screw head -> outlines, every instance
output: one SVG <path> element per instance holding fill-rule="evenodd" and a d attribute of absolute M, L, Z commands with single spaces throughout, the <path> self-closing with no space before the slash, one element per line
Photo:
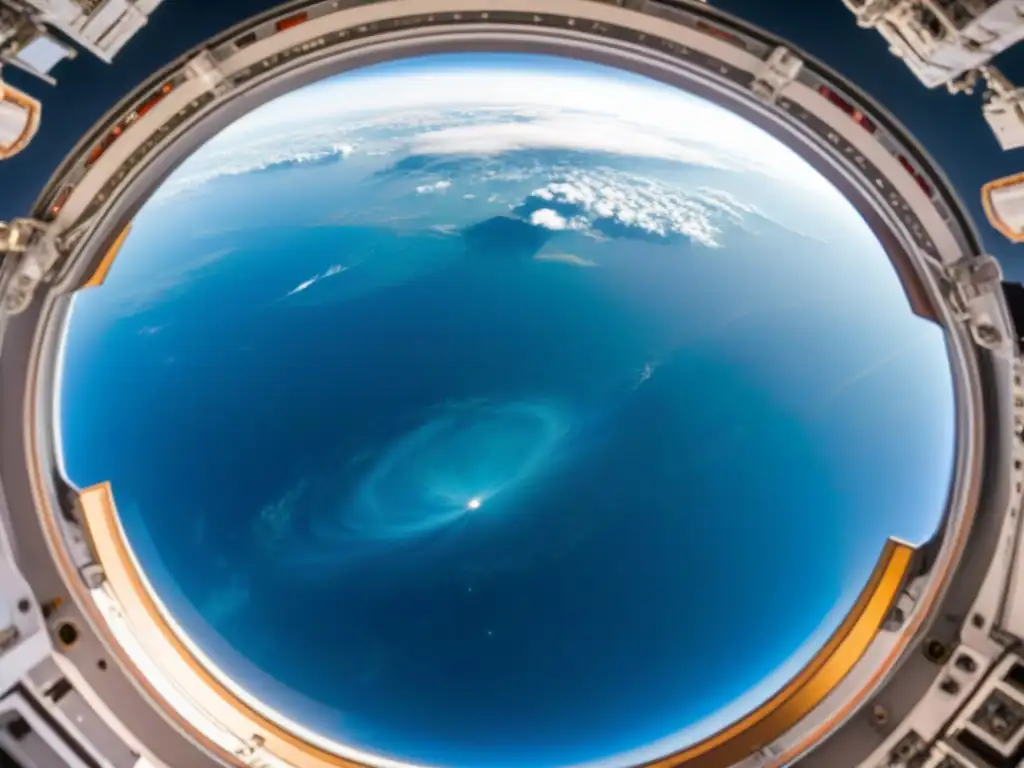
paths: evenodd
<path fill-rule="evenodd" d="M 887 724 L 889 717 L 889 710 L 884 705 L 876 704 L 871 708 L 871 716 L 874 723 L 880 726 Z"/>

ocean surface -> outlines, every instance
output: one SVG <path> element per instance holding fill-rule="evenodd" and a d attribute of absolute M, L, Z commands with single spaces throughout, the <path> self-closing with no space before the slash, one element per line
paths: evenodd
<path fill-rule="evenodd" d="M 339 165 L 293 167 L 223 179 L 143 210 L 106 286 L 78 299 L 69 334 L 62 402 L 64 455 L 71 479 L 82 486 L 109 479 L 130 540 L 163 602 L 217 665 L 276 710 L 354 748 L 420 763 L 472 768 L 547 767 L 600 760 L 663 740 L 714 715 L 833 629 L 864 583 L 889 535 L 923 542 L 934 530 L 945 499 L 952 459 L 952 394 L 941 331 L 911 316 L 883 253 L 849 216 L 794 222 L 798 202 L 763 186 L 746 191 L 778 216 L 724 229 L 718 248 L 683 237 L 605 231 L 601 237 L 529 224 L 531 179 L 505 184 L 500 205 L 454 193 L 410 195 L 384 161 L 346 160 Z M 689 169 L 690 185 L 744 183 Z"/>

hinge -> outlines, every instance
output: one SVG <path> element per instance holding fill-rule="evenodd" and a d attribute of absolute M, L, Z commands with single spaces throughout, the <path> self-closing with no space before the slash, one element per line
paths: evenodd
<path fill-rule="evenodd" d="M 184 70 L 187 79 L 200 81 L 203 85 L 205 91 L 211 91 L 216 95 L 221 95 L 231 90 L 231 85 L 219 67 L 219 63 L 210 51 L 204 49 L 186 63 Z"/>
<path fill-rule="evenodd" d="M 68 252 L 74 249 L 74 248 L 86 233 L 93 227 L 98 217 L 95 214 L 87 218 L 80 219 L 72 226 L 65 230 L 57 240 L 58 247 L 62 250 Z"/>
<path fill-rule="evenodd" d="M 758 97 L 769 103 L 774 103 L 781 91 L 797 78 L 803 66 L 803 60 L 787 48 L 780 46 L 772 50 L 755 76 L 751 88 Z"/>
<path fill-rule="evenodd" d="M 98 589 L 106 582 L 106 576 L 102 566 L 96 563 L 90 563 L 80 567 L 80 574 L 88 589 Z"/>
<path fill-rule="evenodd" d="M 911 580 L 902 588 L 884 621 L 881 628 L 887 631 L 894 632 L 899 630 L 914 611 L 927 583 L 927 575 L 921 575 Z"/>
<path fill-rule="evenodd" d="M 60 259 L 60 252 L 51 238 L 47 237 L 47 224 L 29 219 L 16 219 L 9 223 L 0 223 L 0 254 L 5 266 L 2 275 L 3 282 L 0 286 L 0 309 L 9 314 L 17 314 L 23 311 L 30 305 L 39 284 L 43 282 Z"/>
<path fill-rule="evenodd" d="M 1012 354 L 1014 340 L 1007 337 L 1001 330 L 1000 308 L 1002 271 L 998 262 L 994 257 L 983 254 L 965 258 L 947 267 L 945 271 L 952 290 L 950 298 L 960 319 L 968 325 L 975 340 L 979 345 L 992 350 L 1004 349 Z"/>

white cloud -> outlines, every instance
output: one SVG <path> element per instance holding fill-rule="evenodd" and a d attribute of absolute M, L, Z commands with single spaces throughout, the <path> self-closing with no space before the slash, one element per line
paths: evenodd
<path fill-rule="evenodd" d="M 562 230 L 568 228 L 568 221 L 552 209 L 540 209 L 533 212 L 530 217 L 530 223 L 536 226 L 539 226 L 554 230 Z"/>
<path fill-rule="evenodd" d="M 498 153 L 519 147 L 587 150 L 672 160 L 740 171 L 761 171 L 819 195 L 822 203 L 839 205 L 853 218 L 855 212 L 827 181 L 789 148 L 742 117 L 677 88 L 594 65 L 574 65 L 574 71 L 546 72 L 536 68 L 517 69 L 513 66 L 475 68 L 469 58 L 465 69 L 433 68 L 427 59 L 417 70 L 396 71 L 369 67 L 300 89 L 263 106 L 228 127 L 190 158 L 156 195 L 162 197 L 193 188 L 219 176 L 241 174 L 274 166 L 324 161 L 324 155 L 348 156 L 357 149 L 366 156 L 397 155 L 411 151 Z M 421 134 L 409 145 L 409 134 Z"/>
<path fill-rule="evenodd" d="M 353 144 L 336 142 L 315 133 L 295 140 L 283 140 L 281 136 L 272 142 L 263 137 L 259 141 L 246 145 L 223 148 L 212 142 L 187 159 L 153 197 L 163 199 L 200 187 L 214 179 L 295 166 L 322 164 L 348 157 L 357 150 Z"/>
<path fill-rule="evenodd" d="M 750 213 L 760 215 L 764 215 L 756 206 L 741 201 L 733 195 L 725 191 L 706 187 L 701 187 L 696 191 L 700 196 L 707 201 L 737 213 Z"/>
<path fill-rule="evenodd" d="M 554 181 L 532 191 L 526 203 L 532 198 L 554 205 L 537 208 L 530 215 L 531 223 L 553 229 L 595 229 L 600 232 L 611 224 L 662 237 L 681 235 L 708 247 L 717 247 L 724 224 L 742 224 L 745 215 L 759 214 L 756 208 L 741 203 L 726 193 L 705 189 L 689 192 L 656 180 L 607 168 L 599 168 L 590 171 L 566 170 Z M 570 218 L 553 209 L 562 205 L 579 212 Z"/>
<path fill-rule="evenodd" d="M 534 256 L 534 260 L 560 263 L 578 267 L 589 268 L 598 267 L 597 263 L 593 261 L 573 254 L 556 252 L 541 252 Z"/>
<path fill-rule="evenodd" d="M 312 286 L 317 281 L 316 277 L 303 281 L 290 291 L 289 291 L 287 295 L 293 295 L 305 290 Z"/>
<path fill-rule="evenodd" d="M 323 272 L 303 281 L 285 294 L 285 298 L 292 296 L 307 290 L 322 280 L 326 279 L 339 274 L 347 270 L 348 268 L 339 264 L 335 264 Z"/>
<path fill-rule="evenodd" d="M 292 93 L 260 108 L 225 131 L 216 141 L 228 142 L 254 135 L 265 135 L 268 128 L 367 119 L 370 113 L 389 115 L 458 108 L 477 113 L 491 109 L 514 109 L 533 116 L 539 124 L 554 113 L 572 122 L 570 113 L 578 112 L 574 125 L 602 116 L 614 132 L 606 141 L 621 151 L 627 146 L 622 126 L 630 124 L 673 154 L 681 154 L 685 146 L 700 159 L 760 170 L 802 186 L 828 190 L 833 188 L 798 155 L 769 134 L 734 113 L 677 88 L 639 77 L 622 78 L 600 66 L 555 74 L 532 69 L 518 70 L 512 67 L 454 70 L 449 67 L 434 71 L 427 65 L 415 72 L 377 73 L 371 68 L 361 73 L 351 73 Z M 493 132 L 487 138 L 473 133 L 480 146 L 492 146 L 500 139 Z M 586 144 L 600 141 L 586 128 L 580 138 Z M 633 141 L 632 152 L 645 152 L 641 142 Z M 544 141 L 552 141 L 550 124 Z M 554 146 L 562 147 L 569 135 Z"/>
<path fill-rule="evenodd" d="M 581 116 L 551 117 L 528 123 L 493 122 L 487 124 L 467 125 L 433 131 L 416 136 L 411 145 L 411 154 L 434 155 L 494 155 L 516 150 L 547 149 L 609 153 L 653 158 L 736 171 L 748 170 L 751 165 L 709 148 L 669 138 L 649 130 L 644 131 L 637 126 L 606 118 Z"/>
<path fill-rule="evenodd" d="M 662 365 L 662 361 L 658 360 L 654 360 L 644 364 L 634 385 L 634 390 L 638 388 L 651 379 L 656 372 Z"/>
<path fill-rule="evenodd" d="M 428 194 L 438 192 L 442 192 L 452 186 L 450 180 L 442 180 L 434 183 L 417 186 L 415 190 L 417 194 Z"/>

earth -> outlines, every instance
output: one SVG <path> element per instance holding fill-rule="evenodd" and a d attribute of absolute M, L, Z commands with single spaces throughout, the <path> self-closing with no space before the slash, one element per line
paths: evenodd
<path fill-rule="evenodd" d="M 945 504 L 953 458 L 953 394 L 943 332 L 912 313 L 887 256 L 852 206 L 816 172 L 770 136 L 717 106 L 653 81 L 604 67 L 548 57 L 469 54 L 424 57 L 347 73 L 284 96 L 239 120 L 189 158 L 144 206 L 105 285 L 77 296 L 66 343 L 61 401 L 63 461 L 79 487 L 109 479 L 132 547 L 160 599 L 212 665 L 296 729 L 318 734 L 357 759 L 462 768 L 633 764 L 693 744 L 763 702 L 812 657 L 847 613 L 890 536 L 921 544 L 933 534 Z"/>

